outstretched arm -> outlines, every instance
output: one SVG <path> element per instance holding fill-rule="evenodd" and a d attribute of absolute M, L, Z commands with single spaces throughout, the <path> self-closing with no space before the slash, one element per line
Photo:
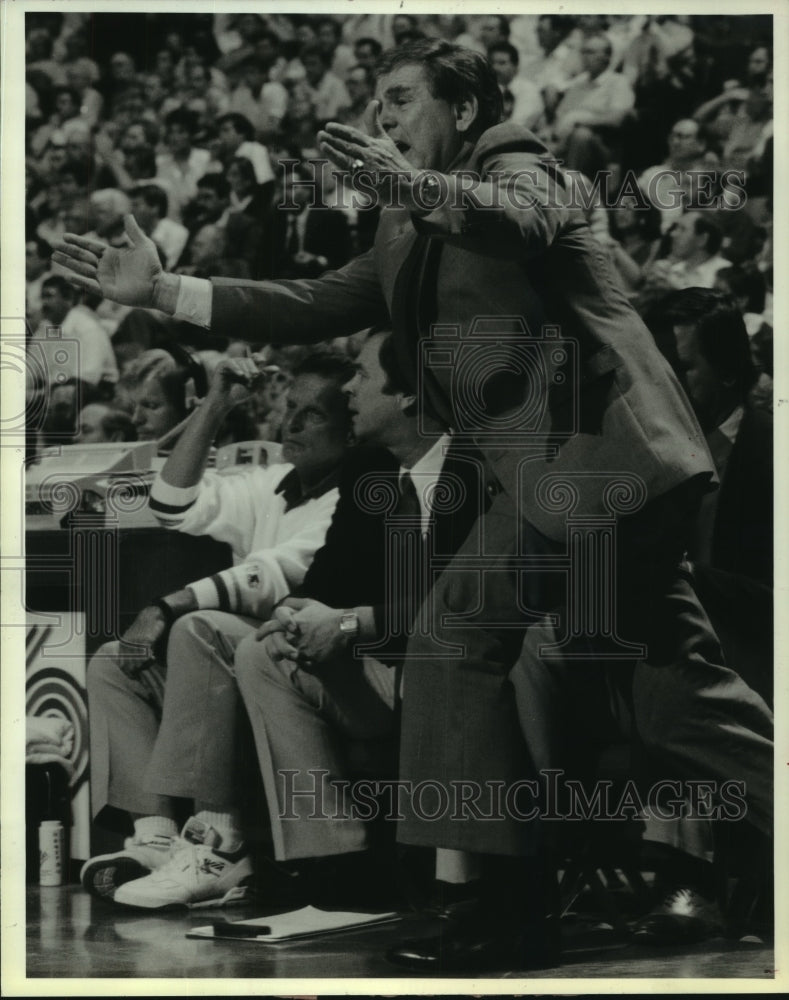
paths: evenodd
<path fill-rule="evenodd" d="M 349 334 L 387 320 L 388 312 L 379 282 L 372 250 L 356 258 L 340 270 L 328 272 L 316 280 L 284 280 L 259 282 L 225 279 L 184 278 L 162 271 L 155 245 L 141 230 L 132 215 L 124 219 L 129 246 L 111 247 L 68 233 L 56 247 L 52 261 L 68 271 L 68 278 L 81 287 L 116 302 L 142 308 L 155 308 L 163 312 L 252 342 L 311 343 Z"/>

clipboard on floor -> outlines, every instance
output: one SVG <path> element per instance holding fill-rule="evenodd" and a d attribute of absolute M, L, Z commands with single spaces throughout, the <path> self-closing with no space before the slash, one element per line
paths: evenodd
<path fill-rule="evenodd" d="M 260 944 L 282 944 L 396 921 L 401 918 L 397 912 L 376 913 L 325 911 L 312 906 L 307 906 L 299 910 L 270 916 L 237 921 L 215 921 L 209 925 L 191 928 L 185 937 L 229 941 L 250 942 Z"/>

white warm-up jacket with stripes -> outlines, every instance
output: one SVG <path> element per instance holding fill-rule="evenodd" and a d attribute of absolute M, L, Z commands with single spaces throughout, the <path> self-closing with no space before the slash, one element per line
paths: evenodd
<path fill-rule="evenodd" d="M 190 584 L 200 608 L 218 609 L 266 620 L 273 606 L 301 582 L 318 548 L 322 547 L 338 498 L 337 487 L 328 483 L 290 508 L 285 497 L 296 482 L 292 464 L 277 464 L 267 468 L 243 466 L 220 471 L 208 470 L 197 485 L 186 488 L 173 487 L 157 476 L 152 486 L 149 502 L 151 511 L 163 526 L 192 535 L 208 535 L 231 546 L 234 560 L 233 567 Z"/>

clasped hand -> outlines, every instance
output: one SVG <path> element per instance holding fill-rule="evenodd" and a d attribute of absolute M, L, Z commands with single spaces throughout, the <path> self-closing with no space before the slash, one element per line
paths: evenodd
<path fill-rule="evenodd" d="M 286 602 L 276 607 L 273 619 L 259 628 L 256 634 L 256 640 L 264 642 L 267 653 L 276 661 L 288 659 L 303 667 L 309 668 L 328 662 L 346 649 L 346 639 L 339 627 L 342 612 L 310 599 L 288 598 Z"/>

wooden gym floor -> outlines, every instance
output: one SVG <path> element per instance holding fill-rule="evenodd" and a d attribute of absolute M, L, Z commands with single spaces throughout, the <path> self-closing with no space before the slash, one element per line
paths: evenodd
<path fill-rule="evenodd" d="M 347 978 L 400 979 L 405 993 L 409 973 L 389 964 L 383 956 L 388 946 L 404 938 L 434 934 L 437 922 L 409 915 L 398 923 L 289 945 L 262 945 L 243 942 L 205 941 L 185 938 L 188 927 L 208 923 L 219 911 L 147 913 L 93 899 L 77 885 L 44 888 L 35 885 L 26 887 L 27 976 L 63 978 L 151 978 L 202 979 Z M 774 961 L 772 946 L 737 943 L 720 938 L 686 948 L 649 948 L 618 940 L 613 932 L 578 914 L 568 916 L 563 923 L 564 955 L 561 967 L 537 972 L 513 971 L 485 978 L 499 979 L 660 978 L 764 979 L 766 992 L 770 992 Z M 262 906 L 247 904 L 220 912 L 234 920 L 266 913 Z"/>

